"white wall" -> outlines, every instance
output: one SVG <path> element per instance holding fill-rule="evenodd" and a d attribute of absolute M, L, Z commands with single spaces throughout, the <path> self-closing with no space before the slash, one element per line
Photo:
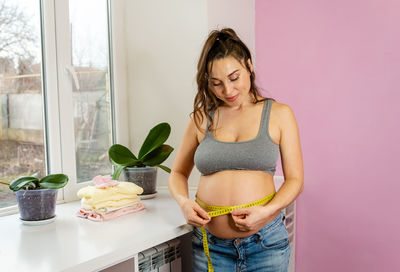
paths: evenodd
<path fill-rule="evenodd" d="M 129 146 L 137 153 L 150 128 L 160 122 L 169 122 L 172 127 L 171 137 L 166 141 L 177 150 L 193 107 L 193 102 L 197 87 L 195 79 L 197 62 L 201 49 L 210 29 L 221 26 L 228 26 L 233 27 L 248 45 L 250 49 L 254 51 L 254 0 L 249 1 L 245 0 L 224 1 L 174 0 L 165 1 L 159 0 L 139 1 L 125 1 L 124 37 L 120 37 L 126 43 L 127 88 L 129 135 Z M 190 187 L 198 184 L 199 172 L 194 168 L 189 183 Z M 159 185 L 167 185 L 168 174 L 159 169 Z M 171 168 L 176 152 L 175 150 L 165 164 Z"/>
<path fill-rule="evenodd" d="M 253 54 L 253 62 L 255 59 L 255 0 L 208 0 L 208 27 L 210 30 L 215 29 L 220 29 L 224 27 L 229 27 L 234 29 L 238 35 L 248 47 Z"/>
<path fill-rule="evenodd" d="M 167 143 L 177 149 L 192 110 L 196 87 L 195 81 L 196 65 L 203 41 L 207 33 L 207 2 L 195 0 L 151 0 L 147 1 L 126 1 L 126 12 L 125 27 L 127 50 L 129 118 L 130 132 L 130 147 L 137 153 L 150 128 L 160 122 L 167 122 L 171 124 L 172 131 Z M 168 174 L 159 168 L 159 185 L 167 185 Z M 171 167 L 176 153 L 175 150 L 164 164 Z M 197 182 L 196 171 L 190 180 L 191 184 Z"/>

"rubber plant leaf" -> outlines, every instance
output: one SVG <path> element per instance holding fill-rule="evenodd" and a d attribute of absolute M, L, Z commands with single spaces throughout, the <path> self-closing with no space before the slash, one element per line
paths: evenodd
<path fill-rule="evenodd" d="M 171 146 L 164 144 L 159 147 L 146 155 L 143 159 L 143 164 L 147 165 L 148 166 L 155 166 L 160 164 L 166 160 L 174 149 Z"/>
<path fill-rule="evenodd" d="M 113 174 L 112 179 L 113 180 L 118 180 L 120 176 L 121 173 L 126 166 L 123 166 L 121 165 L 117 167 Z"/>
<path fill-rule="evenodd" d="M 126 147 L 122 145 L 118 144 L 114 144 L 109 148 L 108 152 L 110 160 L 116 165 L 121 166 L 136 166 L 139 162 L 135 155 Z"/>
<path fill-rule="evenodd" d="M 164 122 L 157 125 L 153 128 L 151 129 L 144 142 L 139 152 L 138 157 L 139 160 L 143 161 L 143 158 L 148 154 L 162 145 L 168 138 L 170 134 L 171 130 L 171 128 L 169 124 Z"/>
<path fill-rule="evenodd" d="M 69 179 L 65 174 L 52 174 L 45 177 L 40 180 L 39 181 L 40 188 L 47 189 L 59 189 L 65 186 L 67 183 Z"/>
<path fill-rule="evenodd" d="M 38 178 L 31 176 L 25 176 L 16 179 L 11 182 L 9 186 L 10 190 L 15 191 L 25 188 L 28 186 L 33 186 L 31 187 L 36 188 L 38 185 Z"/>

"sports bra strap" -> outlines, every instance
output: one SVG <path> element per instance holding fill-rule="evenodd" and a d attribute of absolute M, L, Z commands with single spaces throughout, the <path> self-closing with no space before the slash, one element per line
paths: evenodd
<path fill-rule="evenodd" d="M 207 118 L 206 131 L 206 136 L 211 137 L 213 137 L 213 131 L 209 131 L 208 129 L 210 124 L 209 120 Z M 209 113 L 212 120 L 214 117 L 214 111 L 209 111 Z"/>
<path fill-rule="evenodd" d="M 272 100 L 270 99 L 268 99 L 264 101 L 264 102 L 262 114 L 260 127 L 259 128 L 261 135 L 267 135 L 268 133 L 268 128 L 270 113 L 270 109 L 272 104 Z"/>

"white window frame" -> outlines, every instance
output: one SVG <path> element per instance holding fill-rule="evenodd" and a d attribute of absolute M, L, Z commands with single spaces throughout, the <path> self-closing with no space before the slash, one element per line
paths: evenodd
<path fill-rule="evenodd" d="M 44 109 L 43 115 L 46 140 L 46 155 L 48 173 L 63 173 L 69 175 L 69 182 L 59 193 L 58 203 L 78 200 L 76 193 L 80 188 L 88 185 L 90 181 L 77 183 L 76 172 L 76 161 L 74 133 L 73 114 L 72 86 L 73 82 L 65 67 L 71 64 L 71 50 L 67 47 L 71 44 L 69 40 L 69 14 L 69 1 L 47 0 L 40 0 L 41 12 L 42 68 L 42 77 Z M 129 146 L 129 126 L 126 66 L 126 52 L 124 34 L 125 29 L 124 20 L 125 6 L 125 1 L 112 1 L 108 0 L 109 66 L 112 120 L 113 126 L 113 142 Z M 0 209 L 0 216 L 18 212 L 17 205 Z"/>
<path fill-rule="evenodd" d="M 52 173 L 64 173 L 68 175 L 70 180 L 68 186 L 76 181 L 76 173 L 72 175 L 76 170 L 71 167 L 70 159 L 75 164 L 75 157 L 68 153 L 68 149 L 63 147 L 69 144 L 75 148 L 73 131 L 74 131 L 73 122 L 67 115 L 67 109 L 72 106 L 72 96 L 68 97 L 66 92 L 71 90 L 72 85 L 63 74 L 62 67 L 63 63 L 59 63 L 60 60 L 64 60 L 69 55 L 61 52 L 62 48 L 56 48 L 66 35 L 57 35 L 63 28 L 62 22 L 65 18 L 69 19 L 68 6 L 68 1 L 58 1 L 58 9 L 63 4 L 67 3 L 67 8 L 64 15 L 56 10 L 56 6 L 54 1 L 48 1 L 44 0 L 42 3 L 42 41 L 44 45 L 42 54 L 44 66 L 43 74 L 45 90 L 45 104 L 47 108 L 46 115 L 46 125 L 48 164 L 48 171 Z M 65 201 L 65 189 L 58 191 L 63 194 L 58 198 Z M 57 16 L 64 16 L 57 20 Z M 69 148 L 70 150 L 74 150 L 74 148 Z"/>
<path fill-rule="evenodd" d="M 69 14 L 69 1 L 42 0 L 44 4 L 43 17 L 45 22 L 44 39 L 48 38 L 46 28 L 47 26 L 57 39 L 49 40 L 52 46 L 51 50 L 45 50 L 47 66 L 47 54 L 54 54 L 52 51 L 56 53 L 57 69 L 52 71 L 57 71 L 58 84 L 57 88 L 58 92 L 58 106 L 59 120 L 60 124 L 58 130 L 59 136 L 55 140 L 59 139 L 60 147 L 49 147 L 50 154 L 61 154 L 61 158 L 56 158 L 54 167 L 50 167 L 50 172 L 61 172 L 69 175 L 70 181 L 63 190 L 63 198 L 65 202 L 78 200 L 76 193 L 80 188 L 88 185 L 91 181 L 77 183 L 76 170 L 76 155 L 74 150 L 75 145 L 74 134 L 69 132 L 74 131 L 73 116 L 72 86 L 73 82 L 71 75 L 66 70 L 66 66 L 72 66 L 71 59 L 71 53 L 69 36 L 65 33 L 70 33 Z M 123 33 L 124 29 L 123 20 L 113 21 L 113 18 L 121 18 L 120 14 L 124 14 L 124 7 L 125 3 L 122 1 L 112 1 L 108 0 L 109 62 L 109 68 L 112 111 L 112 121 L 114 129 L 113 134 L 113 142 L 128 145 L 129 141 L 128 132 L 128 117 L 126 113 L 128 108 L 127 102 L 126 81 L 126 76 L 124 67 L 126 67 Z M 51 11 L 55 20 L 51 19 Z M 46 22 L 47 17 L 51 21 Z M 57 161 L 61 159 L 61 165 Z M 56 119 L 52 122 L 56 123 Z M 53 158 L 49 161 L 53 162 Z M 62 168 L 58 168 L 59 164 Z M 114 27 L 114 22 L 117 27 Z"/>

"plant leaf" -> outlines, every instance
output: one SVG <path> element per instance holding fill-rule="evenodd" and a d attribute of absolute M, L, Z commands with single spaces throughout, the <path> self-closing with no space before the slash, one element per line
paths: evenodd
<path fill-rule="evenodd" d="M 35 177 L 29 176 L 25 176 L 16 179 L 11 182 L 9 186 L 10 190 L 15 191 L 17 191 L 26 187 L 26 186 L 33 185 L 34 188 L 36 188 L 38 183 L 38 179 Z"/>
<path fill-rule="evenodd" d="M 114 172 L 112 178 L 112 180 L 118 180 L 119 178 L 121 173 L 125 167 L 126 167 L 128 166 L 123 166 L 119 165 Z"/>
<path fill-rule="evenodd" d="M 53 174 L 46 176 L 39 181 L 40 188 L 47 189 L 59 189 L 65 186 L 67 183 L 69 179 L 65 174 Z"/>
<path fill-rule="evenodd" d="M 169 173 L 171 173 L 171 169 L 166 166 L 162 165 L 158 165 L 156 166 L 164 170 Z"/>
<path fill-rule="evenodd" d="M 155 166 L 160 164 L 166 160 L 174 149 L 170 146 L 164 144 L 159 147 L 146 155 L 143 159 L 143 164 L 147 165 L 148 166 Z"/>
<path fill-rule="evenodd" d="M 138 156 L 139 160 L 142 160 L 146 155 L 162 145 L 168 138 L 170 134 L 171 130 L 171 128 L 169 124 L 164 122 L 157 125 L 153 128 L 151 129 L 144 142 L 139 152 Z"/>
<path fill-rule="evenodd" d="M 110 147 L 108 151 L 109 157 L 112 162 L 113 163 L 117 165 L 124 166 L 132 166 L 137 164 L 138 160 L 134 154 L 126 147 L 122 145 L 118 144 L 115 144 Z"/>

